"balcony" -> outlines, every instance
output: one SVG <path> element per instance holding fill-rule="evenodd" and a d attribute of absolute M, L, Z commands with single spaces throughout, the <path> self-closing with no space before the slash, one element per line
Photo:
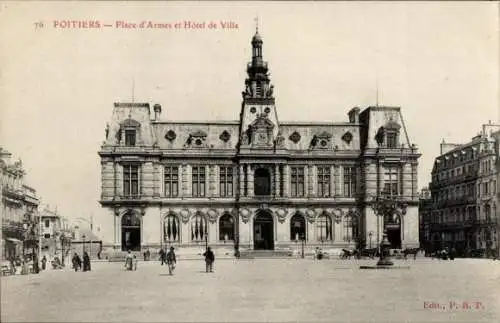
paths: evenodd
<path fill-rule="evenodd" d="M 24 199 L 24 192 L 22 189 L 16 188 L 10 185 L 4 185 L 2 189 L 2 193 L 5 197 L 9 197 L 13 199 L 20 200 Z"/>

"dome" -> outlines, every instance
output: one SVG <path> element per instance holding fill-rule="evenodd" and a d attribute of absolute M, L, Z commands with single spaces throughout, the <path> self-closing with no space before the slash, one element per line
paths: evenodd
<path fill-rule="evenodd" d="M 252 39 L 252 43 L 261 43 L 263 42 L 261 37 L 259 33 L 257 31 L 255 35 L 254 35 Z"/>

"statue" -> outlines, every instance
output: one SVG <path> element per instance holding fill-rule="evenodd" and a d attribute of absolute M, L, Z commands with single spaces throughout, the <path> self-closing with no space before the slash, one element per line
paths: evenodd
<path fill-rule="evenodd" d="M 106 123 L 105 134 L 107 140 L 108 138 L 109 130 L 110 126 L 109 128 L 109 123 Z"/>
<path fill-rule="evenodd" d="M 267 92 L 266 96 L 269 97 L 273 97 L 273 93 L 274 85 L 271 85 L 268 91 Z"/>

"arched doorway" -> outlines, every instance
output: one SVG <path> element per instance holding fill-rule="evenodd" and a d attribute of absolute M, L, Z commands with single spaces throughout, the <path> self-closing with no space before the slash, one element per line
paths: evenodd
<path fill-rule="evenodd" d="M 259 210 L 254 220 L 254 250 L 274 250 L 274 223 L 272 215 L 268 211 Z"/>
<path fill-rule="evenodd" d="M 267 195 L 271 195 L 271 178 L 269 170 L 264 168 L 259 168 L 255 171 L 254 180 L 254 194 L 257 196 Z"/>
<path fill-rule="evenodd" d="M 219 240 L 224 242 L 234 240 L 235 222 L 233 217 L 231 214 L 225 213 L 219 220 Z"/>
<path fill-rule="evenodd" d="M 123 216 L 121 221 L 122 239 L 122 250 L 125 251 L 129 250 L 136 251 L 140 251 L 141 247 L 141 223 L 140 219 L 135 212 L 130 211 Z"/>
<path fill-rule="evenodd" d="M 401 249 L 402 244 L 401 235 L 401 218 L 399 214 L 394 213 L 394 214 L 384 216 L 384 228 L 387 233 L 387 238 L 391 246 L 389 247 L 392 249 Z"/>

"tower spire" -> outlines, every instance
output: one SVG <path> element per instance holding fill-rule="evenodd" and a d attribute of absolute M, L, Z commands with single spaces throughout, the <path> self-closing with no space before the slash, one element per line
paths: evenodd
<path fill-rule="evenodd" d="M 259 29 L 259 19 L 257 15 L 254 19 L 254 20 L 256 24 L 256 34 L 258 33 Z"/>

